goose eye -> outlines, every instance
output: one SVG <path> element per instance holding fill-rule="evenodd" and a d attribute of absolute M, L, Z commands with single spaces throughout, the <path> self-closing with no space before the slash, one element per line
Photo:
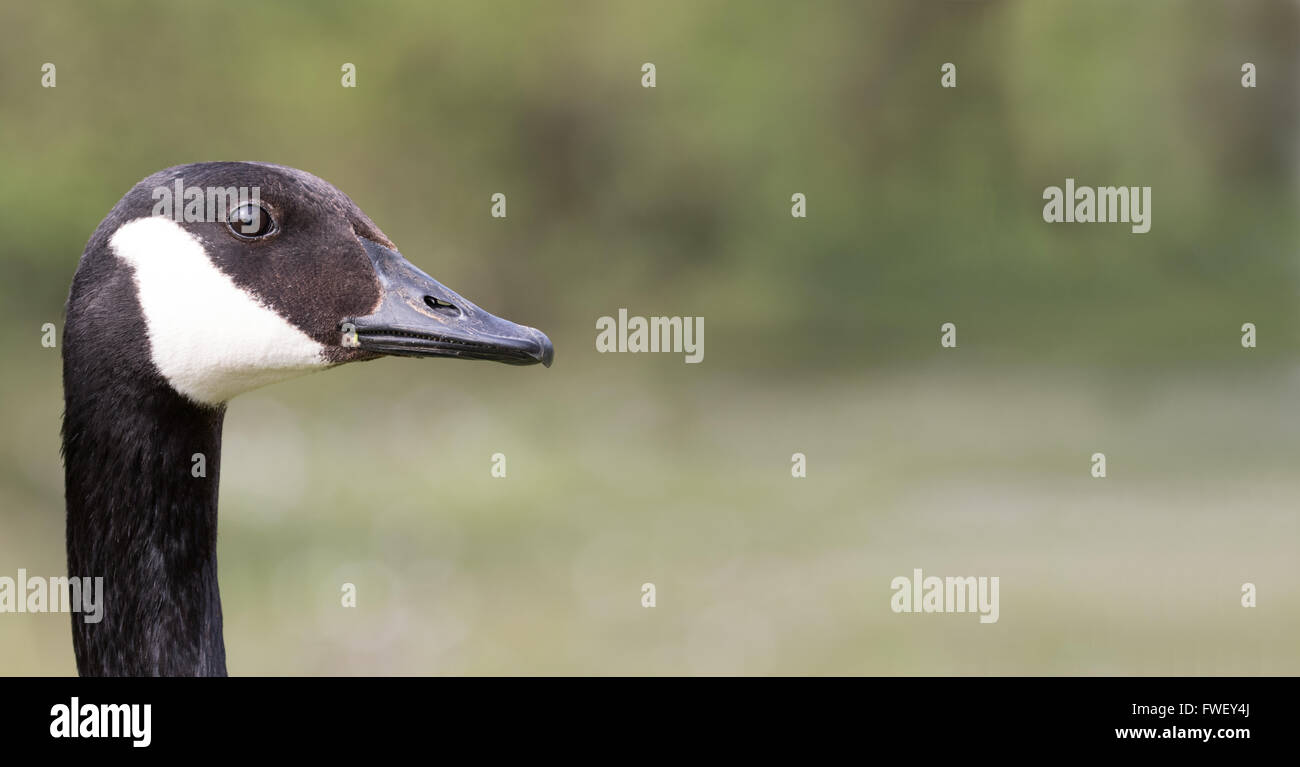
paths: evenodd
<path fill-rule="evenodd" d="M 258 205 L 252 204 L 243 204 L 229 214 L 228 226 L 235 235 L 244 239 L 254 239 L 264 237 L 276 231 L 276 223 L 266 209 Z"/>

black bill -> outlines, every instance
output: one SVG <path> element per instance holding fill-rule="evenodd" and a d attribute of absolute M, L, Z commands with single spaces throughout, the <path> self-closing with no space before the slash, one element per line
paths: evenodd
<path fill-rule="evenodd" d="M 418 357 L 451 357 L 488 360 L 519 365 L 540 364 L 549 367 L 553 359 L 553 345 L 547 336 L 534 328 L 519 325 L 486 312 L 435 280 L 405 259 L 401 254 L 364 238 L 359 238 L 372 262 L 380 283 L 382 299 L 377 310 L 370 315 L 348 319 L 342 325 L 347 344 L 349 331 L 356 334 L 349 344 L 379 354 Z"/>

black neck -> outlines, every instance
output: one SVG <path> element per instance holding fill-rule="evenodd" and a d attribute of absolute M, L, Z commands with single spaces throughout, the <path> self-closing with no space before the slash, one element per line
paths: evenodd
<path fill-rule="evenodd" d="M 67 509 L 67 545 L 69 576 L 104 577 L 102 622 L 89 625 L 79 613 L 72 613 L 74 646 L 80 675 L 226 675 L 216 556 L 218 484 L 223 407 L 200 407 L 177 394 L 155 373 L 122 359 L 78 358 L 71 327 L 65 337 L 63 444 Z M 195 476 L 195 454 L 202 454 L 206 476 Z"/>

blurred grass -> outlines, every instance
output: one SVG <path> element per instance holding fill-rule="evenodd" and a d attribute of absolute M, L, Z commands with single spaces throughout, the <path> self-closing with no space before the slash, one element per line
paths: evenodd
<path fill-rule="evenodd" d="M 58 352 L 38 347 L 40 323 L 60 321 L 68 283 L 88 234 L 128 187 L 158 168 L 206 159 L 261 159 L 301 167 L 334 182 L 360 204 L 417 264 L 488 309 L 548 331 L 558 359 L 552 370 L 386 360 L 280 385 L 235 400 L 226 423 L 220 564 L 233 673 L 1298 673 L 1297 438 L 1297 7 L 1294 3 L 822 2 L 793 7 L 717 2 L 412 2 L 3 4 L 0 22 L 0 301 L 13 321 L 0 325 L 0 572 L 63 573 Z M 888 611 L 889 579 L 912 570 L 1002 577 L 1001 621 L 982 627 L 973 616 L 898 616 Z M 1153 186 L 1153 231 L 1042 224 L 1040 191 L 1070 176 L 1083 183 Z M 706 363 L 687 367 L 677 355 L 596 355 L 593 320 L 623 306 L 633 313 L 706 316 Z M 67 615 L 0 616 L 0 674 L 73 672 Z M 938 325 L 957 322 L 960 348 L 938 354 Z M 1110 478 L 1088 479 L 1088 455 L 1107 452 Z M 1242 582 L 1260 585 L 1258 609 L 1237 606 Z M 510 218 L 489 219 L 488 198 L 507 192 Z M 942 62 L 958 63 L 958 89 L 937 87 Z M 358 609 L 337 607 L 342 582 L 359 585 Z M 1238 327 L 1257 323 L 1261 347 L 1242 351 Z M 788 477 L 793 451 L 809 454 L 808 479 Z M 788 217 L 792 192 L 808 195 L 809 219 Z M 38 88 L 42 62 L 58 64 L 58 88 Z M 1259 66 L 1259 88 L 1239 87 L 1241 62 Z M 358 88 L 338 87 L 342 62 L 357 63 Z M 658 64 L 658 88 L 639 88 L 642 62 Z M 509 479 L 488 476 L 493 452 L 507 454 Z M 658 584 L 659 607 L 639 607 L 643 581 Z"/>
<path fill-rule="evenodd" d="M 231 670 L 241 674 L 786 673 L 1212 674 L 1300 672 L 1294 639 L 1300 617 L 1295 551 L 1300 371 L 1271 370 L 1144 382 L 1099 379 L 1090 374 L 941 364 L 878 376 L 793 382 L 671 376 L 648 382 L 624 366 L 593 391 L 574 391 L 606 368 L 580 354 L 566 366 L 542 372 L 475 364 L 382 361 L 276 386 L 235 401 L 227 419 L 222 488 L 221 572 Z M 32 390 L 23 445 L 7 443 L 2 463 L 27 482 L 4 481 L 7 535 L 0 542 L 0 563 L 37 572 L 63 572 L 60 485 L 54 429 L 58 393 Z M 982 627 L 974 616 L 898 616 L 888 611 L 889 580 L 917 566 L 932 574 L 1000 575 L 1001 619 Z M 0 621 L 0 673 L 70 673 L 73 669 L 65 615 Z M 1240 585 L 1249 580 L 1260 588 L 1260 608 L 1238 607 Z M 1106 451 L 1110 477 L 1090 479 L 1088 457 Z M 790 453 L 809 455 L 808 479 L 789 478 Z M 655 610 L 640 607 L 640 585 L 649 580 L 659 588 Z M 343 582 L 358 585 L 358 609 L 338 606 Z M 507 455 L 508 478 L 489 477 L 490 455 Z"/>

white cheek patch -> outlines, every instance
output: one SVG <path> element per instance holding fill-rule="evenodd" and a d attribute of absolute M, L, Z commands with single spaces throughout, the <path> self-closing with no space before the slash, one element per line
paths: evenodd
<path fill-rule="evenodd" d="M 327 367 L 323 346 L 244 290 L 211 263 L 201 243 L 174 222 L 160 217 L 135 219 L 119 228 L 109 240 L 114 254 L 132 266 L 139 299 L 147 326 L 153 363 L 176 391 L 198 402 L 212 404 L 224 403 L 239 393 Z"/>

